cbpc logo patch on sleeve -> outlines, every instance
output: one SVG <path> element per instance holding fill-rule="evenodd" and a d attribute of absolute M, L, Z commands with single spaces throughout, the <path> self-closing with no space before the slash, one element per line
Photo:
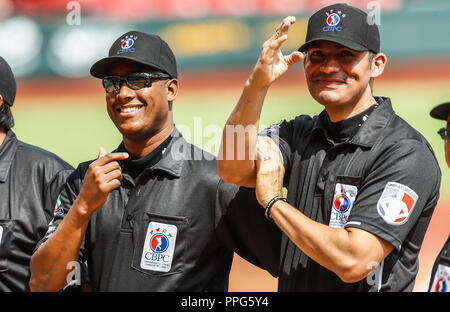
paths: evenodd
<path fill-rule="evenodd" d="M 140 264 L 142 269 L 163 272 L 169 272 L 172 264 L 176 241 L 177 227 L 174 225 L 155 222 L 150 222 L 146 235 Z"/>
<path fill-rule="evenodd" d="M 418 196 L 413 190 L 406 186 L 395 182 L 388 182 L 385 187 L 383 192 L 377 204 L 377 210 L 379 214 L 388 224 L 395 225 L 401 225 L 406 223 L 413 210 L 418 198 Z"/>

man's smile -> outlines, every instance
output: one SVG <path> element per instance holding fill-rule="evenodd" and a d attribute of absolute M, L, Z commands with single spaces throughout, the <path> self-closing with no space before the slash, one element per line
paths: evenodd
<path fill-rule="evenodd" d="M 127 105 L 116 108 L 115 110 L 120 113 L 121 116 L 124 116 L 131 115 L 139 111 L 144 105 L 138 104 L 140 105 Z"/>

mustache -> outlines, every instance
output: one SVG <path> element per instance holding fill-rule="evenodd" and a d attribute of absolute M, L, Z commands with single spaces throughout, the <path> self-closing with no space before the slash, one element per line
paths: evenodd
<path fill-rule="evenodd" d="M 311 80 L 339 80 L 346 81 L 347 77 L 346 75 L 340 74 L 327 74 L 320 73 L 313 75 L 311 78 Z"/>

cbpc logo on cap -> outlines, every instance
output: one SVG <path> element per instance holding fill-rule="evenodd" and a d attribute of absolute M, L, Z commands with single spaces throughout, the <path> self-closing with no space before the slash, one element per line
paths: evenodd
<path fill-rule="evenodd" d="M 120 54 L 128 52 L 134 52 L 135 50 L 136 49 L 132 48 L 138 38 L 138 36 L 134 36 L 132 35 L 128 36 L 128 34 L 125 38 L 121 39 L 121 49 L 117 51 L 117 54 Z"/>
<path fill-rule="evenodd" d="M 342 26 L 336 26 L 340 23 L 341 19 L 346 17 L 346 14 L 344 14 L 340 11 L 334 12 L 333 8 L 328 12 L 326 12 L 326 22 L 328 26 L 323 27 L 323 31 L 342 31 Z"/>
<path fill-rule="evenodd" d="M 330 26 L 337 26 L 339 24 L 340 20 L 340 16 L 338 14 L 334 13 L 333 13 L 329 15 L 327 19 L 327 24 Z"/>

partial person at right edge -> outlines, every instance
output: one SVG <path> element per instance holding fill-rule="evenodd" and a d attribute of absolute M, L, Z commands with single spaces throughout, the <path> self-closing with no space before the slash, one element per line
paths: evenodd
<path fill-rule="evenodd" d="M 450 292 L 450 232 L 448 238 L 438 255 L 433 265 L 431 275 L 429 287 L 429 292 Z M 446 127 L 440 129 L 438 133 L 444 142 L 444 149 L 447 166 L 450 168 L 450 138 L 449 134 L 450 126 L 450 102 L 446 102 L 434 107 L 430 112 L 431 117 L 441 120 L 446 121 Z"/>

